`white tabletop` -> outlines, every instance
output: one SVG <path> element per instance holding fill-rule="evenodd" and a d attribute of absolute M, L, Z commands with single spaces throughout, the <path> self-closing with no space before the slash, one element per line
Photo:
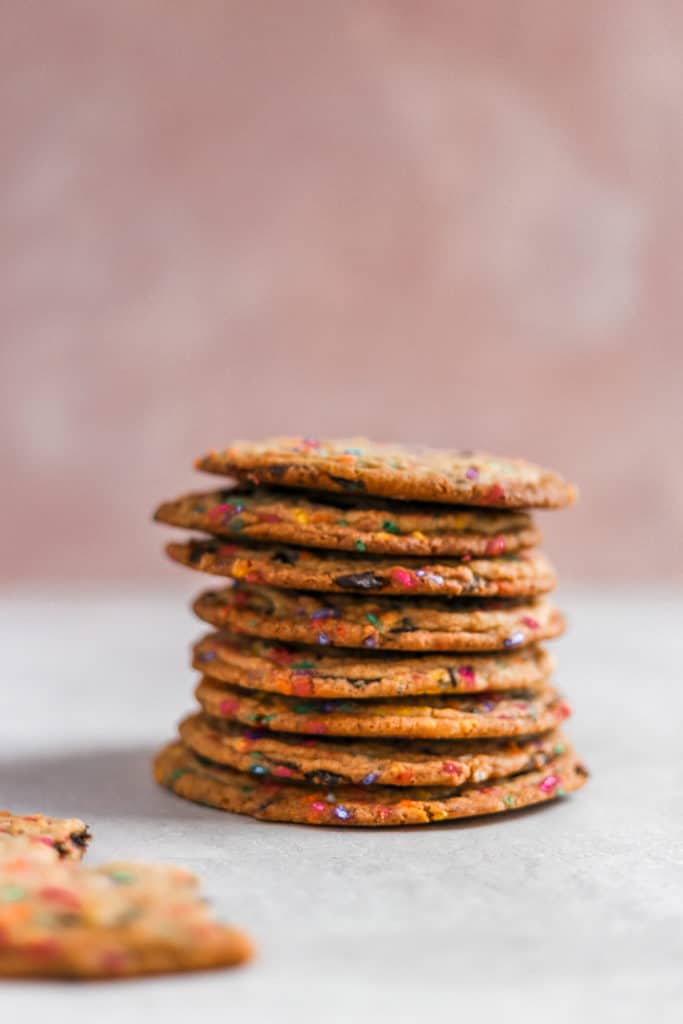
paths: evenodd
<path fill-rule="evenodd" d="M 612 1021 L 679 1020 L 683 983 L 683 779 L 679 740 L 683 710 L 683 594 L 648 591 L 607 593 L 566 590 L 560 595 L 572 618 L 572 632 L 555 647 L 560 660 L 559 682 L 576 711 L 567 729 L 594 776 L 584 790 L 552 806 L 474 822 L 400 830 L 321 829 L 258 822 L 187 803 L 156 787 L 150 777 L 150 757 L 191 704 L 192 673 L 186 666 L 186 644 L 199 632 L 186 607 L 188 590 L 163 593 L 41 595 L 6 592 L 0 601 L 0 807 L 84 817 L 94 830 L 90 862 L 125 856 L 185 863 L 200 874 L 222 917 L 247 929 L 258 945 L 258 959 L 247 969 L 110 984 L 2 983 L 0 1007 L 25 1019 L 96 1024 L 125 1020 L 186 1022 L 189 1015 L 252 1024 L 343 1022 L 524 1020 L 529 1024 L 600 1018 Z"/>

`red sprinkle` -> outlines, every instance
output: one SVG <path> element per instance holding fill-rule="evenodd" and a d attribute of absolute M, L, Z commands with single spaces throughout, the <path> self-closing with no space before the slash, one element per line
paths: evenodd
<path fill-rule="evenodd" d="M 230 716 L 236 712 L 240 705 L 239 699 L 234 698 L 226 699 L 220 702 L 219 706 L 219 710 L 222 715 Z"/>
<path fill-rule="evenodd" d="M 391 576 L 392 582 L 404 587 L 411 587 L 415 586 L 417 582 L 417 578 L 412 571 L 398 568 L 392 569 Z"/>
<path fill-rule="evenodd" d="M 521 620 L 523 624 L 527 626 L 530 629 L 539 629 L 539 624 L 537 620 L 530 616 L 523 616 Z"/>
<path fill-rule="evenodd" d="M 485 549 L 486 554 L 491 555 L 500 555 L 504 553 L 506 548 L 506 542 L 504 536 L 498 536 L 488 540 Z"/>

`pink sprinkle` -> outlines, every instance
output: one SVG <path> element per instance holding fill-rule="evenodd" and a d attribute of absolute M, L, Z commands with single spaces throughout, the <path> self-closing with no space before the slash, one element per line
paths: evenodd
<path fill-rule="evenodd" d="M 527 626 L 530 629 L 539 629 L 539 624 L 537 620 L 530 616 L 524 616 L 521 620 L 523 624 Z"/>
<path fill-rule="evenodd" d="M 225 504 L 215 506 L 207 511 L 207 518 L 212 521 L 219 520 L 231 509 L 232 506 Z"/>
<path fill-rule="evenodd" d="M 549 775 L 540 783 L 538 788 L 545 793 L 550 793 L 558 786 L 559 780 L 557 776 L 553 775 Z"/>
<path fill-rule="evenodd" d="M 306 732 L 318 734 L 323 734 L 328 732 L 328 728 L 323 720 L 314 719 L 310 719 L 305 722 L 305 728 Z"/>
<path fill-rule="evenodd" d="M 487 542 L 485 550 L 487 555 L 500 555 L 504 553 L 506 548 L 506 543 L 505 538 L 501 536 L 493 537 Z"/>
<path fill-rule="evenodd" d="M 474 669 L 470 666 L 462 666 L 457 669 L 457 674 L 466 681 L 471 683 L 475 681 L 475 673 Z"/>
<path fill-rule="evenodd" d="M 488 496 L 489 500 L 496 501 L 500 501 L 504 499 L 505 495 L 503 487 L 499 483 L 495 483 L 488 489 Z"/>
<path fill-rule="evenodd" d="M 470 480 L 474 480 L 478 479 L 479 475 L 479 471 L 475 466 L 470 466 L 466 472 L 466 478 Z"/>
<path fill-rule="evenodd" d="M 285 766 L 281 766 L 277 765 L 273 770 L 273 774 L 277 776 L 284 777 L 291 777 L 295 775 L 295 772 L 291 769 Z"/>
<path fill-rule="evenodd" d="M 327 805 L 320 801 L 316 801 L 311 804 L 311 808 L 317 812 L 323 812 L 327 810 Z"/>
<path fill-rule="evenodd" d="M 393 582 L 405 587 L 413 587 L 416 582 L 416 578 L 413 572 L 397 568 L 392 570 L 391 574 L 391 578 Z"/>
<path fill-rule="evenodd" d="M 233 714 L 238 710 L 240 703 L 236 698 L 232 698 L 221 701 L 219 705 L 219 710 L 222 715 L 229 716 Z"/>
<path fill-rule="evenodd" d="M 46 836 L 40 836 L 36 837 L 39 842 L 47 846 L 52 847 L 55 845 L 52 839 Z"/>
<path fill-rule="evenodd" d="M 222 544 L 220 547 L 218 552 L 219 556 L 230 556 L 239 553 L 240 549 L 237 545 L 233 544 Z"/>
<path fill-rule="evenodd" d="M 461 767 L 458 763 L 450 761 L 444 761 L 441 766 L 443 771 L 452 774 L 461 774 Z"/>

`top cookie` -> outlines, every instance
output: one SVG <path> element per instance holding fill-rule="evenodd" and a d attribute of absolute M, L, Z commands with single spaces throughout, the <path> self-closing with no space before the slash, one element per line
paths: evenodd
<path fill-rule="evenodd" d="M 369 494 L 398 499 L 497 507 L 562 507 L 576 500 L 576 489 L 557 474 L 520 459 L 502 458 L 479 452 L 412 447 L 375 443 L 362 438 L 321 441 L 300 438 L 278 437 L 258 443 L 237 442 L 227 449 L 211 451 L 196 462 L 197 468 L 210 472 L 246 479 L 255 484 L 264 483 L 323 491 Z"/>

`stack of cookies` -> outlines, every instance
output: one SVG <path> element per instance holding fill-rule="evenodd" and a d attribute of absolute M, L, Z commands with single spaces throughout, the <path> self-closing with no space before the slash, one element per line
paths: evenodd
<path fill-rule="evenodd" d="M 526 462 L 470 452 L 409 449 L 357 439 L 327 442 L 281 437 L 258 444 L 239 443 L 198 460 L 197 468 L 229 478 L 221 489 L 188 495 L 159 506 L 156 520 L 209 535 L 167 545 L 171 559 L 190 568 L 229 579 L 229 585 L 200 594 L 193 606 L 197 616 L 213 628 L 193 646 L 193 665 L 202 674 L 196 692 L 200 709 L 181 723 L 178 738 L 155 757 L 155 778 L 179 795 L 212 806 L 265 819 L 316 824 L 388 825 L 425 823 L 509 810 L 555 799 L 583 785 L 587 773 L 558 728 L 570 711 L 551 681 L 554 661 L 541 642 L 562 634 L 566 622 L 546 596 L 556 584 L 553 568 L 537 548 L 541 536 L 527 509 L 560 507 L 575 501 L 575 490 L 558 475 Z"/>

